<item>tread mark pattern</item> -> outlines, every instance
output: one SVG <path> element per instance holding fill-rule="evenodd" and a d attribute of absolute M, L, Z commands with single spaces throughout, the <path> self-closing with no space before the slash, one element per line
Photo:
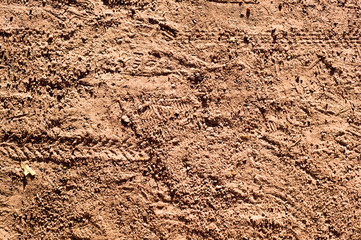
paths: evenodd
<path fill-rule="evenodd" d="M 110 161 L 130 161 L 145 160 L 149 158 L 144 151 L 134 151 L 126 148 L 119 142 L 109 138 L 102 141 L 97 141 L 94 145 L 88 144 L 88 142 L 82 138 L 68 136 L 65 139 L 69 140 L 65 141 L 61 137 L 52 142 L 63 142 L 63 145 L 55 145 L 48 142 L 37 144 L 28 143 L 24 144 L 20 144 L 12 142 L 2 143 L 0 146 L 0 155 L 15 160 L 19 160 L 46 161 L 51 160 L 57 163 L 66 163 L 69 161 L 85 160 L 90 159 L 102 159 Z M 78 139 L 78 141 L 73 141 L 74 137 Z"/>

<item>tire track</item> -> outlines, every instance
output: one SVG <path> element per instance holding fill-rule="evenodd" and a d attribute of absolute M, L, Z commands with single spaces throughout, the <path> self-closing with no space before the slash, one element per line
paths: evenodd
<path fill-rule="evenodd" d="M 193 103 L 189 101 L 180 99 L 167 99 L 162 101 L 157 104 L 151 104 L 144 106 L 141 110 L 140 118 L 142 123 L 148 122 L 152 124 L 161 121 L 165 121 L 171 118 L 176 117 L 185 117 L 186 114 L 190 114 L 196 111 L 200 107 L 197 103 Z"/>
<path fill-rule="evenodd" d="M 0 155 L 10 159 L 23 161 L 26 160 L 45 162 L 51 161 L 60 164 L 75 164 L 80 161 L 85 161 L 91 159 L 100 159 L 108 161 L 143 161 L 149 159 L 149 157 L 143 150 L 132 150 L 115 136 L 110 137 L 96 136 L 63 135 L 54 138 L 50 138 L 37 139 L 39 143 L 35 143 L 34 139 L 28 138 L 27 142 L 23 143 L 17 143 L 13 141 L 9 142 L 4 142 L 0 144 Z"/>

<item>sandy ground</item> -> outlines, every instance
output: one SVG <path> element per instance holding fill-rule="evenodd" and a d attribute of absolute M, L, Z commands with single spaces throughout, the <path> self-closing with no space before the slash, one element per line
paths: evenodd
<path fill-rule="evenodd" d="M 361 15 L 361 2 L 356 0 L 221 0 L 139 0 L 0 0 L 0 239 L 177 239 L 361 239 Z M 36 174 L 24 176 L 24 166 L 30 167 Z"/>

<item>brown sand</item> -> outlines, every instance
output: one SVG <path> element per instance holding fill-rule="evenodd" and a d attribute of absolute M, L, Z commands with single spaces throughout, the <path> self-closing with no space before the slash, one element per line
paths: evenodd
<path fill-rule="evenodd" d="M 361 3 L 357 0 L 237 0 L 233 1 L 177 0 L 0 0 L 0 239 L 232 239 L 361 239 L 361 144 Z M 35 177 L 24 176 L 21 161 L 36 172 Z"/>

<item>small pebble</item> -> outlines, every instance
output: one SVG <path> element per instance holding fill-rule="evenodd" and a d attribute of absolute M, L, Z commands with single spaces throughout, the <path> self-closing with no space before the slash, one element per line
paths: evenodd
<path fill-rule="evenodd" d="M 130 120 L 128 116 L 127 115 L 123 115 L 121 118 L 122 121 L 127 124 L 128 123 L 130 123 Z"/>

